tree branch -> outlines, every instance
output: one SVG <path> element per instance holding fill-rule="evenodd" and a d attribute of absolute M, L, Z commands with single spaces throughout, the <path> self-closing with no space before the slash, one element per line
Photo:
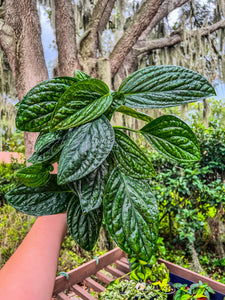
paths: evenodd
<path fill-rule="evenodd" d="M 57 75 L 64 76 L 70 76 L 74 75 L 74 69 L 80 69 L 79 61 L 77 57 L 76 36 L 76 31 L 74 19 L 74 15 L 73 8 L 71 0 L 55 0 L 55 16 L 56 38 L 56 42 L 58 50 L 58 66 L 59 74 Z"/>
<path fill-rule="evenodd" d="M 142 33 L 148 26 L 154 17 L 163 1 L 164 0 L 146 0 L 142 5 L 140 9 L 134 16 L 128 28 L 127 28 L 122 36 L 115 46 L 110 56 L 112 77 L 114 76 L 118 70 L 121 64 L 135 43 Z"/>
<path fill-rule="evenodd" d="M 167 17 L 170 12 L 186 3 L 189 0 L 165 0 L 159 8 L 156 14 L 153 18 L 147 28 L 141 35 L 138 39 L 135 45 L 136 48 L 140 48 L 145 46 L 146 45 L 146 41 L 148 36 L 152 30 L 163 18 Z M 126 57 L 122 65 L 119 69 L 118 73 L 121 80 L 124 80 L 126 76 L 134 71 L 136 66 L 134 65 L 135 59 L 138 53 L 133 47 Z"/>
<path fill-rule="evenodd" d="M 179 43 L 183 40 L 183 38 L 182 34 L 172 34 L 168 37 L 162 38 L 155 40 L 151 40 L 149 44 L 145 47 L 141 48 L 134 48 L 138 51 L 138 55 L 157 49 L 160 49 L 166 47 L 170 47 L 175 45 Z M 186 37 L 197 37 L 195 36 L 199 35 L 202 37 L 207 36 L 211 33 L 223 28 L 225 28 L 225 20 L 222 20 L 210 26 L 205 27 L 197 30 L 193 30 L 188 32 L 186 32 Z"/>
<path fill-rule="evenodd" d="M 98 42 L 98 30 L 101 23 L 101 20 L 107 6 L 109 2 L 113 2 L 115 0 L 98 0 L 98 1 L 94 8 L 91 19 L 89 23 L 87 28 L 87 32 L 88 32 L 80 42 L 80 48 L 81 56 L 84 58 L 94 58 L 96 57 Z"/>
<path fill-rule="evenodd" d="M 116 1 L 117 0 L 109 0 L 106 7 L 105 8 L 105 9 L 99 24 L 98 29 L 99 34 L 101 35 L 106 27 L 107 24 L 111 15 L 111 13 L 113 9 L 114 5 Z"/>

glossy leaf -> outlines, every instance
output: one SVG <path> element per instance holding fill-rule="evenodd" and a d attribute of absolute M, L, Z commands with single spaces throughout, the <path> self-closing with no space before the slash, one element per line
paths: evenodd
<path fill-rule="evenodd" d="M 59 160 L 61 152 L 64 146 L 65 141 L 67 136 L 67 131 L 59 131 L 61 132 L 55 131 L 57 132 L 51 132 L 44 135 L 42 135 L 43 139 L 43 141 L 40 137 L 39 141 L 37 138 L 37 141 L 35 145 L 36 146 L 37 142 L 39 147 L 35 147 L 39 150 L 36 150 L 33 154 L 28 160 L 28 162 L 33 163 L 47 163 L 51 164 L 56 162 Z"/>
<path fill-rule="evenodd" d="M 79 204 L 79 199 L 75 197 L 75 198 L 71 200 L 68 206 L 67 215 L 67 222 L 70 234 L 77 243 L 85 250 L 90 251 L 94 246 L 98 238 L 102 220 L 103 213 L 102 212 L 102 208 L 99 208 L 90 212 L 86 214 L 83 214 L 80 203 Z"/>
<path fill-rule="evenodd" d="M 58 140 L 61 140 L 67 133 L 67 131 L 56 131 L 54 132 L 42 133 L 41 132 L 37 138 L 34 149 L 35 149 L 36 152 L 40 152 L 45 146 L 49 147 L 50 145 L 51 144 Z"/>
<path fill-rule="evenodd" d="M 96 100 L 100 98 L 105 95 L 109 94 L 109 89 L 105 83 L 97 79 L 88 79 L 79 82 L 75 84 L 65 92 L 56 106 L 52 117 L 51 124 L 51 129 L 55 128 L 58 124 L 66 119 L 84 108 Z"/>
<path fill-rule="evenodd" d="M 55 126 L 54 130 L 65 129 L 73 128 L 91 121 L 98 118 L 99 117 L 108 109 L 111 104 L 113 99 L 111 95 L 106 95 L 94 101 L 82 109 L 77 111 L 77 112 L 63 120 Z"/>
<path fill-rule="evenodd" d="M 49 180 L 50 176 L 50 172 L 54 169 L 52 165 L 48 165 L 40 163 L 41 164 L 35 164 L 19 170 L 16 173 L 17 178 L 25 185 L 29 187 L 38 187 L 44 185 Z"/>
<path fill-rule="evenodd" d="M 130 176 L 136 178 L 150 178 L 154 173 L 154 169 L 150 161 L 141 149 L 124 133 L 118 129 L 114 129 L 115 133 L 115 142 L 113 148 L 113 153 L 117 161 L 119 167 L 121 171 Z"/>
<path fill-rule="evenodd" d="M 114 142 L 114 130 L 105 116 L 102 117 L 93 121 L 89 123 L 84 124 L 72 131 L 65 143 L 62 153 L 60 157 L 58 169 L 58 183 L 62 184 L 78 180 L 84 177 L 92 172 L 101 165 L 103 161 L 107 158 L 113 146 Z"/>
<path fill-rule="evenodd" d="M 46 185 L 39 187 L 35 188 L 31 188 L 24 185 L 20 185 L 8 193 L 6 194 L 6 198 L 9 204 L 18 210 L 27 214 L 38 216 L 55 214 L 63 212 L 67 210 L 68 203 L 73 196 L 73 192 L 68 192 L 68 187 L 64 186 L 58 186 L 57 184 L 56 175 L 51 175 L 50 179 Z"/>
<path fill-rule="evenodd" d="M 112 104 L 110 106 L 104 114 L 106 115 L 109 120 L 111 120 L 111 118 L 114 112 L 116 111 L 124 104 L 125 100 L 124 95 L 120 93 L 116 92 L 112 92 L 111 94 L 113 98 Z"/>
<path fill-rule="evenodd" d="M 120 248 L 126 252 L 130 256 L 134 256 L 138 259 L 148 261 L 154 252 L 158 236 L 158 209 L 156 200 L 147 182 L 142 180 L 132 178 L 121 173 L 117 167 L 112 173 L 107 183 L 103 200 L 104 210 L 104 219 L 108 230 L 112 237 Z"/>
<path fill-rule="evenodd" d="M 131 108 L 125 106 L 121 106 L 117 111 L 126 115 L 128 115 L 138 119 L 149 123 L 150 122 L 154 119 L 153 118 L 146 114 L 141 112 L 139 112 Z"/>
<path fill-rule="evenodd" d="M 181 120 L 176 117 L 169 115 L 164 115 L 154 120 L 142 128 L 140 131 L 149 143 L 158 151 L 162 154 L 168 157 L 178 161 L 195 161 L 200 159 L 200 152 L 198 143 L 197 139 L 195 135 L 187 124 Z"/>
<path fill-rule="evenodd" d="M 34 152 L 30 158 L 29 157 L 28 162 L 33 163 L 45 163 L 52 164 L 59 161 L 60 155 L 63 148 L 64 144 L 62 140 L 58 140 L 54 142 L 47 146 L 39 152 Z"/>
<path fill-rule="evenodd" d="M 106 159 L 97 169 L 83 178 L 77 181 L 72 182 L 68 184 L 69 187 L 76 192 L 77 196 L 78 195 L 81 206 L 83 212 L 86 213 L 97 208 L 101 206 L 102 202 L 102 198 L 104 186 L 106 182 L 107 175 L 109 170 L 109 164 Z"/>
<path fill-rule="evenodd" d="M 150 66 L 136 71 L 124 80 L 119 88 L 119 92 L 124 93 L 125 97 L 125 106 L 137 108 L 159 108 L 175 106 L 193 102 L 215 95 L 215 91 L 211 84 L 203 77 L 199 74 L 193 71 L 177 66 Z"/>
<path fill-rule="evenodd" d="M 87 80 L 85 79 L 90 79 L 91 77 L 85 73 L 79 70 L 76 70 L 75 73 L 75 77 L 78 81 Z"/>
<path fill-rule="evenodd" d="M 34 132 L 44 131 L 48 133 L 52 114 L 59 99 L 68 88 L 78 81 L 74 78 L 68 77 L 61 77 L 48 80 L 47 80 L 39 84 L 29 91 L 21 101 L 19 107 L 16 118 L 16 125 L 18 129 L 25 131 Z"/>

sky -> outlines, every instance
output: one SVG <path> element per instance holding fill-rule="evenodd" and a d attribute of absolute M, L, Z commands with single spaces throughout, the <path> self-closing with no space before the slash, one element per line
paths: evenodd
<path fill-rule="evenodd" d="M 53 30 L 47 13 L 43 7 L 42 5 L 38 4 L 38 12 L 39 10 L 41 24 L 42 32 L 41 36 L 44 50 L 44 54 L 48 70 L 49 76 L 51 79 L 52 75 L 52 69 L 55 64 L 56 64 L 57 60 L 57 51 L 55 41 L 54 43 L 55 38 Z"/>

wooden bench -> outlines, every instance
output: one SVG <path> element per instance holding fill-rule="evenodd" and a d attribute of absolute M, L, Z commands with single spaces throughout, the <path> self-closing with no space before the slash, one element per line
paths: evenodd
<path fill-rule="evenodd" d="M 120 248 L 116 248 L 97 258 L 86 263 L 67 273 L 69 277 L 67 278 L 61 275 L 56 278 L 53 297 L 58 300 L 64 300 L 79 299 L 74 297 L 70 298 L 67 294 L 72 292 L 76 295 L 85 300 L 97 300 L 97 294 L 105 290 L 105 287 L 113 280 L 122 276 L 129 278 L 126 274 L 130 271 L 126 255 Z M 225 295 L 225 285 L 204 276 L 203 276 L 164 260 L 160 259 L 159 261 L 165 263 L 171 273 L 171 277 L 184 279 L 188 283 L 201 281 L 203 282 L 207 282 L 211 288 L 215 290 L 218 293 L 212 299 L 221 300 Z"/>

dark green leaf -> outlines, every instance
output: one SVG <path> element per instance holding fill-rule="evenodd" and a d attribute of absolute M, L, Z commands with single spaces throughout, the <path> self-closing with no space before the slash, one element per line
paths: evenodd
<path fill-rule="evenodd" d="M 125 96 L 125 105 L 130 107 L 141 108 L 159 108 L 175 106 L 193 102 L 209 97 L 216 94 L 214 89 L 206 79 L 196 72 L 176 66 L 151 66 L 137 71 L 132 74 L 123 81 L 119 89 L 119 92 L 123 92 Z"/>
<path fill-rule="evenodd" d="M 6 198 L 9 204 L 18 210 L 27 214 L 39 216 L 44 215 L 48 215 L 60 213 L 66 211 L 69 200 L 73 197 L 73 193 L 68 191 L 68 187 L 64 186 L 57 186 L 57 180 L 56 175 L 51 175 L 50 179 L 46 185 L 41 187 L 33 188 L 28 187 L 24 185 L 20 185 L 8 193 L 6 194 Z"/>
<path fill-rule="evenodd" d="M 54 141 L 61 140 L 67 133 L 67 131 L 56 131 L 54 132 L 42 133 L 41 132 L 37 138 L 35 145 L 35 147 L 34 147 L 36 152 L 40 152 L 45 146 L 49 147 L 50 144 L 56 142 Z"/>
<path fill-rule="evenodd" d="M 196 137 L 188 125 L 184 122 L 176 117 L 169 115 L 164 115 L 154 120 L 142 128 L 140 131 L 150 144 L 158 151 L 162 154 L 168 157 L 178 161 L 195 161 L 200 159 L 200 152 L 198 142 Z"/>
<path fill-rule="evenodd" d="M 125 251 L 130 256 L 134 256 L 138 259 L 148 261 L 154 252 L 158 236 L 158 209 L 156 200 L 147 182 L 142 180 L 135 179 L 125 175 L 116 168 L 112 173 L 107 183 L 103 200 L 104 210 L 104 217 L 108 230 L 112 237 L 121 249 Z"/>
<path fill-rule="evenodd" d="M 66 90 L 72 85 L 78 81 L 74 78 L 68 77 L 60 77 L 44 81 L 36 86 L 27 93 L 20 103 L 16 118 L 16 125 L 18 129 L 25 131 L 36 132 L 43 131 L 48 132 L 52 114 L 57 103 L 59 99 Z"/>
<path fill-rule="evenodd" d="M 64 145 L 62 141 L 63 140 L 58 140 L 53 143 L 51 143 L 47 148 L 47 146 L 40 152 L 34 152 L 30 158 L 29 157 L 28 162 L 33 163 L 45 163 L 52 164 L 59 161 L 60 156 L 62 149 Z"/>
<path fill-rule="evenodd" d="M 115 92 L 111 93 L 111 94 L 113 98 L 113 99 L 112 103 L 108 109 L 104 114 L 106 115 L 109 120 L 111 120 L 111 118 L 114 112 L 116 111 L 124 104 L 125 100 L 124 95 L 117 92 Z"/>
<path fill-rule="evenodd" d="M 64 146 L 65 141 L 67 136 L 67 131 L 58 131 L 54 132 L 51 132 L 41 136 L 44 138 L 42 140 L 40 137 L 39 141 L 37 138 L 37 141 L 35 145 L 35 147 L 38 141 L 38 146 L 43 146 L 41 147 L 36 147 L 38 148 L 28 160 L 28 162 L 35 163 L 43 163 L 43 162 L 51 164 L 58 161 L 60 157 L 61 152 Z"/>
<path fill-rule="evenodd" d="M 75 198 L 71 200 L 68 206 L 67 217 L 67 222 L 70 234 L 77 243 L 84 249 L 88 251 L 93 248 L 98 238 L 101 225 L 102 221 L 102 208 L 99 208 L 86 214 L 83 214 L 79 201 L 79 199 L 75 197 Z"/>
<path fill-rule="evenodd" d="M 140 120 L 142 120 L 146 122 L 150 122 L 154 119 L 152 118 L 148 115 L 144 113 L 140 112 L 137 111 L 131 108 L 125 106 L 121 106 L 117 111 L 126 115 L 127 115 L 131 116 Z"/>
<path fill-rule="evenodd" d="M 151 163 L 147 157 L 141 149 L 124 133 L 118 129 L 114 129 L 115 133 L 115 142 L 113 148 L 113 153 L 118 163 L 120 170 L 125 173 L 125 174 L 135 178 L 150 178 L 154 173 L 154 169 Z"/>
<path fill-rule="evenodd" d="M 83 178 L 77 181 L 72 182 L 68 184 L 71 189 L 75 191 L 79 198 L 79 199 L 81 206 L 83 212 L 86 213 L 99 207 L 102 203 L 102 196 L 103 190 L 106 180 L 107 175 L 109 170 L 109 164 L 106 159 L 97 169 Z"/>
<path fill-rule="evenodd" d="M 75 73 L 75 78 L 80 81 L 87 79 L 90 79 L 91 77 L 85 73 L 79 70 L 76 70 Z"/>
<path fill-rule="evenodd" d="M 111 95 L 106 95 L 94 101 L 82 109 L 77 111 L 77 112 L 58 123 L 53 129 L 53 130 L 66 129 L 73 128 L 91 121 L 98 118 L 99 117 L 108 109 L 111 104 L 113 99 Z"/>
<path fill-rule="evenodd" d="M 48 173 L 54 170 L 53 166 L 40 163 L 39 164 L 35 164 L 19 170 L 16 173 L 17 178 L 25 185 L 29 187 L 38 187 L 44 185 L 48 181 L 50 177 L 50 173 Z"/>
<path fill-rule="evenodd" d="M 80 126 L 80 127 L 73 130 L 65 143 L 62 153 L 60 157 L 58 171 L 58 180 L 59 184 L 62 184 L 78 180 L 84 177 L 89 174 L 101 165 L 103 161 L 107 158 L 113 146 L 114 142 L 114 130 L 105 116 L 102 117 L 91 122 Z"/>
<path fill-rule="evenodd" d="M 61 122 L 72 115 L 76 113 L 90 104 L 101 97 L 109 94 L 109 89 L 105 83 L 97 79 L 90 79 L 84 80 L 79 82 L 75 84 L 65 92 L 59 101 L 54 111 L 51 122 L 51 128 L 56 128 L 57 124 Z"/>

